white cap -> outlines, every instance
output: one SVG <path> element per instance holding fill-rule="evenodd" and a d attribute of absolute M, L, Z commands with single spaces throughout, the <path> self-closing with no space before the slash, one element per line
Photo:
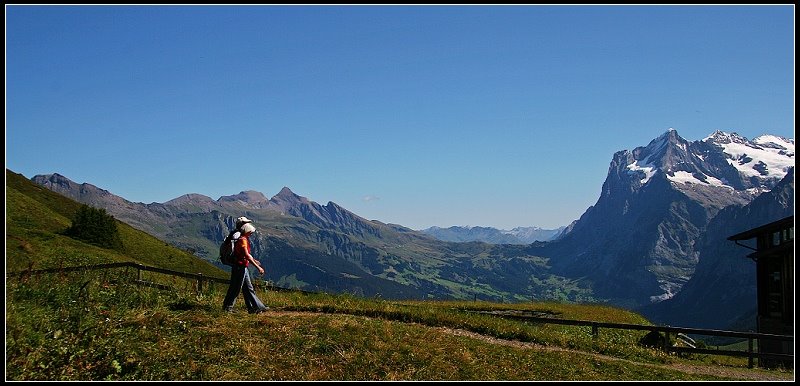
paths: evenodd
<path fill-rule="evenodd" d="M 244 224 L 250 223 L 253 221 L 243 216 L 236 219 L 236 226 L 237 228 L 241 228 Z"/>

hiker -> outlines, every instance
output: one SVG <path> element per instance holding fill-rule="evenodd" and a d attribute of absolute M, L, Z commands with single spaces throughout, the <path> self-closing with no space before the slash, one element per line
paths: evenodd
<path fill-rule="evenodd" d="M 231 269 L 230 284 L 223 303 L 223 309 L 228 312 L 233 312 L 233 306 L 240 292 L 243 293 L 246 307 L 249 313 L 260 313 L 269 309 L 260 300 L 256 294 L 247 268 L 249 264 L 253 264 L 263 276 L 264 270 L 256 259 L 251 255 L 249 238 L 256 230 L 249 220 L 241 216 L 237 221 L 237 227 L 241 234 L 234 247 L 234 253 L 236 260 Z M 238 226 L 240 218 L 247 221 Z"/>

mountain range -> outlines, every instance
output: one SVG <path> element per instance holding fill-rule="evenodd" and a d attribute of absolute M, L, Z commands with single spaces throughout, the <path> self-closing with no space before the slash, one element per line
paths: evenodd
<path fill-rule="evenodd" d="M 434 226 L 420 231 L 437 239 L 445 241 L 460 242 L 478 241 L 493 244 L 529 244 L 538 241 L 550 241 L 558 237 L 566 227 L 562 227 L 555 229 L 544 229 L 537 227 L 517 227 L 510 230 L 503 230 L 491 227 L 471 226 L 452 226 L 447 228 L 443 228 Z"/>
<path fill-rule="evenodd" d="M 548 273 L 543 259 L 526 255 L 517 247 L 479 243 L 455 243 L 441 241 L 403 226 L 367 220 L 331 202 L 323 206 L 284 188 L 269 200 L 260 192 L 248 191 L 214 200 L 200 194 L 187 194 L 166 202 L 146 204 L 130 202 L 88 183 L 78 184 L 59 174 L 34 176 L 32 181 L 80 202 L 105 209 L 116 218 L 216 264 L 218 246 L 233 224 L 235 218 L 243 215 L 253 220 L 258 227 L 253 243 L 253 252 L 267 267 L 267 278 L 277 285 L 316 291 L 350 292 L 358 295 L 394 298 L 477 298 L 497 300 L 528 300 L 533 296 L 547 297 L 551 291 L 548 286 L 532 281 L 530 277 L 540 277 L 555 282 L 566 282 L 564 291 L 569 292 L 569 283 Z"/>
<path fill-rule="evenodd" d="M 164 203 L 133 203 L 90 184 L 78 184 L 59 174 L 33 176 L 33 181 L 77 201 L 105 209 L 116 218 L 209 261 L 216 262 L 216 249 L 236 217 L 244 215 L 254 220 L 259 230 L 254 241 L 254 252 L 267 268 L 267 277 L 278 285 L 392 298 L 486 299 L 520 301 L 529 299 L 606 302 L 634 309 L 648 309 L 655 321 L 668 319 L 668 315 L 694 312 L 698 306 L 678 296 L 684 288 L 700 294 L 710 278 L 693 285 L 694 274 L 731 276 L 729 269 L 704 269 L 716 257 L 722 265 L 735 263 L 719 255 L 711 248 L 726 238 L 728 226 L 746 217 L 757 197 L 761 205 L 775 209 L 759 219 L 768 222 L 794 213 L 794 140 L 768 135 L 749 140 L 736 134 L 717 131 L 702 140 L 689 142 L 670 129 L 647 145 L 614 153 L 598 202 L 551 240 L 519 245 L 502 236 L 519 236 L 491 228 L 471 227 L 487 241 L 456 242 L 439 240 L 427 233 L 398 225 L 367 220 L 330 201 L 323 206 L 285 188 L 271 198 L 252 190 L 214 200 L 200 194 L 187 194 Z M 726 321 L 739 320 L 752 309 L 744 311 L 730 299 L 717 299 L 717 306 L 731 311 Z M 782 194 L 769 194 L 778 186 Z"/>

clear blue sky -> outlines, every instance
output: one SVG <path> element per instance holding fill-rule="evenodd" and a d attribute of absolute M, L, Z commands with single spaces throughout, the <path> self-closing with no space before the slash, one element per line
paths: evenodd
<path fill-rule="evenodd" d="M 794 6 L 465 6 L 6 6 L 6 167 L 29 178 L 39 174 L 60 173 L 79 183 L 88 182 L 134 202 L 164 202 L 190 192 L 217 198 L 253 189 L 271 198 L 284 186 L 323 205 L 331 200 L 363 217 L 420 229 L 432 226 L 476 225 L 510 229 L 517 226 L 559 227 L 576 219 L 598 199 L 613 152 L 645 145 L 671 127 L 687 140 L 701 140 L 718 128 L 751 138 L 768 133 L 794 139 Z"/>

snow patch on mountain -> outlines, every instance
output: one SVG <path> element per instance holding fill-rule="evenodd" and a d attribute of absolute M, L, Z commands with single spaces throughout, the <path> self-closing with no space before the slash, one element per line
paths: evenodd
<path fill-rule="evenodd" d="M 625 153 L 632 156 L 633 162 L 627 165 L 628 173 L 636 175 L 642 175 L 640 182 L 641 186 L 647 184 L 659 168 L 657 162 L 663 155 L 668 146 L 671 134 L 677 134 L 675 129 L 671 128 L 660 136 L 652 141 L 644 148 L 636 149 L 634 152 L 628 151 Z M 643 149 L 637 154 L 645 156 L 641 159 L 636 159 L 636 150 Z"/>
<path fill-rule="evenodd" d="M 649 157 L 642 161 L 636 161 L 626 167 L 631 173 L 642 172 L 644 173 L 644 177 L 639 181 L 642 185 L 646 184 L 653 176 L 657 169 L 655 165 L 649 162 Z"/>
<path fill-rule="evenodd" d="M 646 146 L 623 152 L 627 160 L 623 164 L 627 173 L 637 179 L 641 186 L 647 184 L 660 169 L 672 183 L 680 186 L 689 185 L 705 186 L 745 191 L 762 192 L 784 177 L 789 169 L 794 166 L 794 140 L 772 135 L 763 135 L 751 140 L 734 133 L 729 133 L 718 130 L 700 141 L 688 142 L 679 137 L 674 129 L 670 129 Z"/>
<path fill-rule="evenodd" d="M 673 182 L 687 184 L 687 183 L 700 184 L 704 184 L 719 187 L 723 187 L 733 189 L 732 187 L 728 185 L 723 181 L 714 177 L 704 174 L 700 173 L 700 178 L 696 177 L 695 174 L 690 173 L 685 171 L 676 171 L 673 176 L 667 175 L 668 179 Z"/>
<path fill-rule="evenodd" d="M 771 179 L 782 179 L 786 174 L 789 168 L 794 166 L 794 140 L 772 135 L 762 135 L 750 141 L 734 133 L 727 133 L 723 131 L 717 131 L 704 140 L 712 142 L 722 149 L 726 156 L 728 163 L 735 168 L 746 177 L 751 177 Z"/>

